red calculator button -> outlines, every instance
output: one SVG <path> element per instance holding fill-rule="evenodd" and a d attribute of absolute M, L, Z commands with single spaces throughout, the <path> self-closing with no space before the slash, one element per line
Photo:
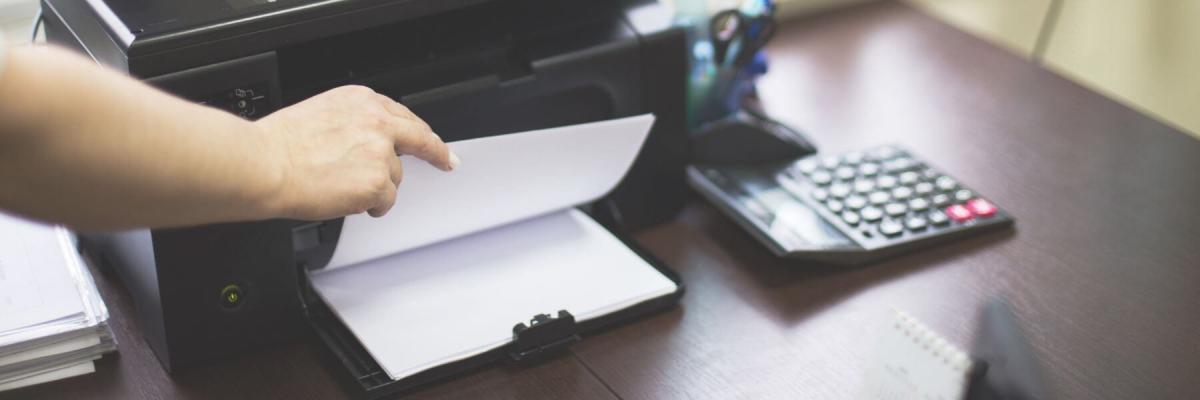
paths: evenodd
<path fill-rule="evenodd" d="M 962 205 L 956 204 L 947 207 L 944 211 L 946 215 L 956 222 L 964 222 L 970 220 L 974 217 L 973 213 L 966 207 Z"/>
<path fill-rule="evenodd" d="M 986 200 L 981 198 L 977 198 L 967 202 L 966 206 L 974 215 L 984 217 L 990 217 L 996 213 L 997 209 L 993 204 Z"/>

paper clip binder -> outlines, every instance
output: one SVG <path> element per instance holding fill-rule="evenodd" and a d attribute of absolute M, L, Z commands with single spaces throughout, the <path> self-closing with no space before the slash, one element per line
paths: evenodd
<path fill-rule="evenodd" d="M 574 316 L 565 310 L 559 310 L 556 317 L 552 317 L 546 314 L 540 314 L 531 319 L 529 325 L 519 323 L 513 327 L 513 340 L 510 345 L 509 356 L 512 361 L 519 363 L 525 363 L 534 362 L 565 351 L 569 346 L 581 340 L 579 335 Z"/>

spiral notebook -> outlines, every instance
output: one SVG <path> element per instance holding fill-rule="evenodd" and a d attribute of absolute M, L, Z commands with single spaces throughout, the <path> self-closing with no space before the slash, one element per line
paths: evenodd
<path fill-rule="evenodd" d="M 894 400 L 911 399 L 956 400 L 965 398 L 976 364 L 965 352 L 914 318 L 900 311 L 892 311 L 893 319 L 884 328 L 868 371 L 863 389 L 858 398 L 864 400 Z"/>

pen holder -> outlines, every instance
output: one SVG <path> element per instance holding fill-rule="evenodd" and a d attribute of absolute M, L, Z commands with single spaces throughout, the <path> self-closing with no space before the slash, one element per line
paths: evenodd
<path fill-rule="evenodd" d="M 728 1 L 722 6 L 709 1 L 680 1 L 680 12 L 677 16 L 677 23 L 688 27 L 690 51 L 688 55 L 689 67 L 686 104 L 688 126 L 692 131 L 703 125 L 729 116 L 741 109 L 745 98 L 754 93 L 756 79 L 767 72 L 767 59 L 759 49 L 770 39 L 775 29 L 773 18 L 775 6 L 772 0 L 750 0 Z M 728 33 L 728 40 L 718 39 L 714 34 L 719 31 Z M 752 40 L 741 35 L 754 35 Z"/>
<path fill-rule="evenodd" d="M 761 54 L 757 54 L 750 65 L 744 68 L 737 68 L 728 66 L 714 67 L 711 60 L 693 60 L 697 65 L 689 78 L 688 99 L 687 106 L 689 126 L 693 130 L 701 125 L 732 115 L 742 108 L 747 96 L 754 94 L 756 79 L 766 72 L 766 58 Z"/>

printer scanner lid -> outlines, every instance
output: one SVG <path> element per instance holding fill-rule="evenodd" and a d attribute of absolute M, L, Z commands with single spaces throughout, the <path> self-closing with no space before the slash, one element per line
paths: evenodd
<path fill-rule="evenodd" d="M 552 24 L 563 14 L 596 14 L 595 10 L 606 8 L 621 10 L 620 4 L 606 2 L 549 0 L 504 1 L 486 0 L 144 0 L 44 0 L 51 9 L 75 9 L 84 4 L 122 50 L 131 58 L 200 44 L 230 46 L 230 41 L 246 46 L 270 49 L 291 44 L 487 4 L 491 15 L 503 14 L 523 20 Z"/>
<path fill-rule="evenodd" d="M 85 0 L 101 14 L 109 12 L 132 34 L 139 36 L 151 36 L 175 34 L 197 30 L 212 30 L 254 25 L 260 26 L 277 25 L 298 20 L 362 10 L 371 10 L 375 7 L 400 5 L 407 6 L 411 17 L 430 12 L 443 11 L 484 2 L 489 0 L 276 0 Z M 401 19 L 402 14 L 391 16 L 395 19 Z"/>

